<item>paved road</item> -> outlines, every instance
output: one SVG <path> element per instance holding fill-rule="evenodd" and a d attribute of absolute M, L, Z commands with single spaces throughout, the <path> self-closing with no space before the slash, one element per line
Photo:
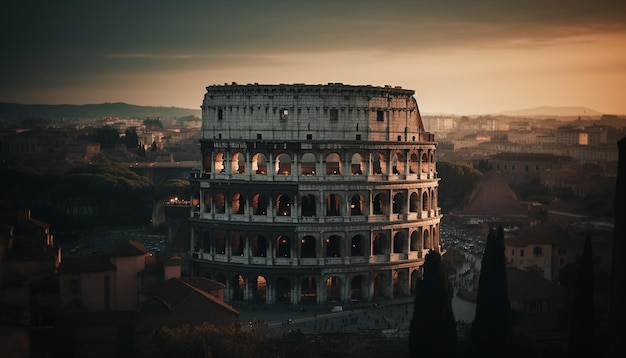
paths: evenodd
<path fill-rule="evenodd" d="M 382 330 L 395 335 L 407 334 L 413 313 L 413 297 L 404 297 L 386 301 L 355 303 L 343 305 L 343 312 L 331 312 L 334 305 L 258 305 L 250 306 L 246 305 L 236 306 L 240 313 L 240 321 L 243 327 L 263 327 L 268 336 L 280 336 L 289 332 L 299 330 L 304 333 L 315 333 L 341 331 L 376 330 Z M 453 300 L 453 309 L 455 313 L 455 319 L 467 322 L 473 320 L 475 308 L 474 303 L 466 301 L 455 296 Z"/>

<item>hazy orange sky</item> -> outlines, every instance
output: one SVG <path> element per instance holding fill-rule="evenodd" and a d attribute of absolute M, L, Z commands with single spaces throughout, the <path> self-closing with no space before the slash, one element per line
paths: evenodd
<path fill-rule="evenodd" d="M 421 113 L 482 114 L 540 106 L 585 106 L 603 113 L 626 114 L 626 0 L 528 0 L 524 1 L 468 0 L 345 0 L 171 1 L 161 0 L 93 1 L 47 1 L 7 0 L 0 15 L 0 36 L 2 43 L 0 58 L 0 102 L 35 104 L 125 102 L 130 104 L 199 108 L 207 85 L 225 83 L 297 83 L 320 84 L 335 82 L 357 85 L 392 85 L 415 90 Z"/>

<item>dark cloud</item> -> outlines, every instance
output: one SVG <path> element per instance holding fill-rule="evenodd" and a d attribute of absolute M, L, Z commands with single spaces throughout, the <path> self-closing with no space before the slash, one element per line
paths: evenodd
<path fill-rule="evenodd" d="M 87 1 L 7 0 L 0 15 L 0 41 L 3 54 L 0 58 L 0 76 L 4 78 L 2 86 L 27 86 L 37 83 L 60 81 L 86 81 L 97 76 L 190 68 L 208 69 L 251 64 L 275 65 L 289 61 L 280 54 L 344 51 L 369 51 L 392 52 L 439 51 L 460 46 L 491 47 L 511 46 L 512 40 L 524 40 L 525 46 L 545 46 L 556 40 L 586 33 L 621 32 L 626 31 L 626 1 L 620 0 L 552 0 L 503 1 L 497 0 L 386 0 L 317 0 L 213 1 L 197 0 L 179 1 L 165 0 Z"/>

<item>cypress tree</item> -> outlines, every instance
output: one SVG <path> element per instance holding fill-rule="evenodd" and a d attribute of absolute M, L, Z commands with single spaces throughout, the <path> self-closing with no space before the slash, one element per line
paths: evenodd
<path fill-rule="evenodd" d="M 492 227 L 489 232 L 481 265 L 476 305 L 476 314 L 470 332 L 468 345 L 470 357 L 490 358 L 495 357 L 511 357 L 512 335 L 512 327 L 510 313 L 510 302 L 508 296 L 508 285 L 507 281 L 504 236 L 503 228 L 500 224 L 496 232 Z"/>
<path fill-rule="evenodd" d="M 593 258 L 590 234 L 587 233 L 584 246 L 578 278 L 574 294 L 574 300 L 570 328 L 568 344 L 568 357 L 590 357 L 594 356 L 593 344 L 594 328 L 594 307 Z"/>
<path fill-rule="evenodd" d="M 432 250 L 425 256 L 423 278 L 416 283 L 414 308 L 413 315 L 410 325 L 409 344 L 409 357 L 432 357 L 450 357 L 454 356 L 456 345 L 456 324 L 451 304 L 453 291 L 444 269 L 441 256 L 437 251 Z"/>

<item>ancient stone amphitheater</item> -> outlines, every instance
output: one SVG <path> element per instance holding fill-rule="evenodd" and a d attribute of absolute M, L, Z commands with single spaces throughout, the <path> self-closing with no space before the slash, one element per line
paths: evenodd
<path fill-rule="evenodd" d="M 424 256 L 429 249 L 440 250 L 440 210 L 437 203 L 438 189 L 434 136 L 424 130 L 414 91 L 398 87 L 356 86 L 333 83 L 325 85 L 288 84 L 284 85 L 233 84 L 207 86 L 202 105 L 202 169 L 192 174 L 193 199 L 189 269 L 191 274 L 210 278 L 226 284 L 225 299 L 230 302 L 297 303 L 315 303 L 365 301 L 409 295 L 420 272 Z"/>

